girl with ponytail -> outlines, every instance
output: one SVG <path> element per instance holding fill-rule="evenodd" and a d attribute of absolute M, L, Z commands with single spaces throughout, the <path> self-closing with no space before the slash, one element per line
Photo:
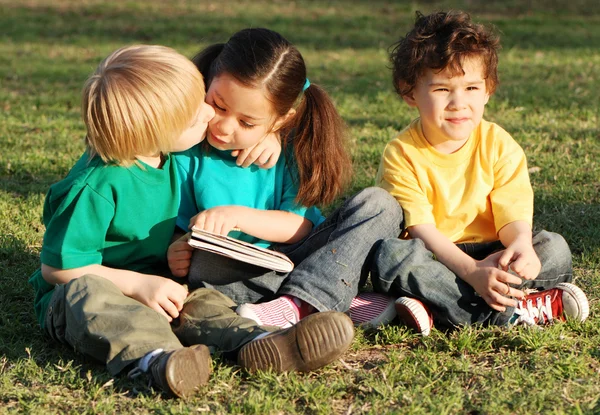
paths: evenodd
<path fill-rule="evenodd" d="M 328 310 L 347 311 L 358 291 L 376 244 L 383 239 L 398 236 L 400 215 L 399 206 L 387 192 L 374 188 L 365 189 L 349 199 L 325 220 L 317 207 L 329 205 L 343 193 L 350 181 L 351 162 L 347 149 L 344 123 L 324 89 L 309 80 L 304 60 L 298 49 L 279 34 L 268 29 L 252 28 L 235 33 L 227 43 L 209 46 L 192 59 L 204 77 L 207 88 L 206 100 L 215 110 L 205 142 L 177 156 L 181 188 L 181 204 L 177 223 L 184 231 L 193 226 L 283 252 L 295 263 L 295 269 L 288 274 L 278 273 L 192 248 L 186 242 L 187 235 L 172 245 L 169 251 L 169 266 L 176 277 L 188 275 L 190 286 L 212 287 L 225 294 L 238 304 L 238 313 L 263 325 L 284 327 L 294 324 L 309 313 Z M 266 156 L 258 163 L 275 167 L 264 170 L 255 165 L 245 168 L 237 166 L 232 151 L 263 148 L 275 135 L 281 138 L 282 156 L 277 159 L 279 152 L 265 151 Z M 374 301 L 389 311 L 390 305 L 386 298 Z M 382 313 L 374 310 L 368 321 Z"/>

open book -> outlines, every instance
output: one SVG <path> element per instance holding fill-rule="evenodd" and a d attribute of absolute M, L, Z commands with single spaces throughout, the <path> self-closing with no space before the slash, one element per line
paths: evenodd
<path fill-rule="evenodd" d="M 285 255 L 279 252 L 255 246 L 255 245 L 229 237 L 209 232 L 193 227 L 190 239 L 188 243 L 193 247 L 228 257 L 237 260 L 280 272 L 289 272 L 293 270 L 294 266 L 293 262 Z"/>

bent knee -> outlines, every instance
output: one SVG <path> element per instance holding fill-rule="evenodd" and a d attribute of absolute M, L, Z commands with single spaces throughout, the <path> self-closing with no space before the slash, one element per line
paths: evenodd
<path fill-rule="evenodd" d="M 186 299 L 184 303 L 184 307 L 189 304 L 196 303 L 207 303 L 216 304 L 228 307 L 234 307 L 238 305 L 234 301 L 224 294 L 216 290 L 209 288 L 198 288 L 191 292 Z"/>
<path fill-rule="evenodd" d="M 533 241 L 534 248 L 542 264 L 543 268 L 550 268 L 560 272 L 571 272 L 572 268 L 572 260 L 570 248 L 564 237 L 559 234 L 543 230 L 539 232 L 534 236 Z"/>
<path fill-rule="evenodd" d="M 367 211 L 373 216 L 382 216 L 391 226 L 394 225 L 399 228 L 403 218 L 403 213 L 401 207 L 394 197 L 385 190 L 378 187 L 369 187 L 360 191 L 355 197 L 356 199 L 363 207 Z"/>

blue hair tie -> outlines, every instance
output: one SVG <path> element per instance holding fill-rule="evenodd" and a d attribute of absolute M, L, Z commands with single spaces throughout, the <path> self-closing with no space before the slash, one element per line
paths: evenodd
<path fill-rule="evenodd" d="M 306 78 L 306 80 L 302 90 L 304 92 L 311 84 L 308 78 Z"/>

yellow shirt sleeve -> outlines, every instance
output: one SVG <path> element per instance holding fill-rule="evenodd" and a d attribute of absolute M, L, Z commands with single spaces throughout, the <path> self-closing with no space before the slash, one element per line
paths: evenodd
<path fill-rule="evenodd" d="M 533 192 L 529 177 L 525 153 L 522 149 L 506 131 L 497 127 L 498 132 L 495 137 L 494 142 L 496 148 L 497 160 L 494 165 L 494 187 L 490 194 L 490 198 L 496 233 L 506 225 L 516 221 L 525 221 L 532 227 L 533 213 Z"/>
<path fill-rule="evenodd" d="M 407 152 L 407 147 L 409 153 L 412 139 L 409 127 L 402 132 L 398 138 L 388 143 L 383 153 L 376 180 L 376 184 L 389 192 L 400 204 L 404 213 L 405 228 L 420 224 L 435 224 L 435 219 L 433 213 L 433 207 L 426 193 L 417 173 L 421 160 L 414 160 Z"/>

